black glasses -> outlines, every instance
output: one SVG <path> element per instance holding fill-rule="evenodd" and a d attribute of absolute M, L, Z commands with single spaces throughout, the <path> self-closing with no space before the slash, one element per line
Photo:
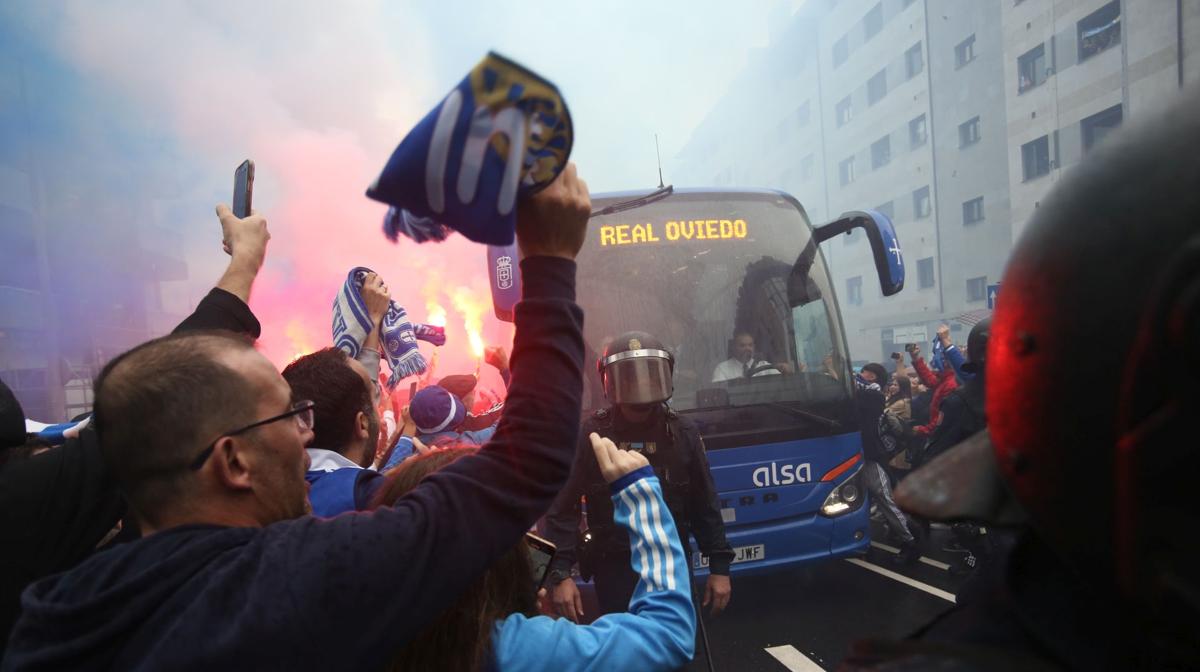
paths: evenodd
<path fill-rule="evenodd" d="M 245 426 L 223 434 L 206 447 L 189 466 L 189 470 L 199 470 L 211 455 L 217 442 L 222 438 L 235 436 L 246 432 L 252 429 L 272 423 L 290 417 L 295 417 L 298 424 L 302 430 L 311 430 L 314 425 L 314 413 L 315 401 L 304 400 L 294 403 L 287 412 Z"/>

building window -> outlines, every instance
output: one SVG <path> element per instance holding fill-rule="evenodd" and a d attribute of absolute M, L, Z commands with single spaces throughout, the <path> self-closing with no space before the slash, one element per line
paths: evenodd
<path fill-rule="evenodd" d="M 920 289 L 925 289 L 934 287 L 935 283 L 934 264 L 934 258 L 929 257 L 918 260 L 918 285 Z"/>
<path fill-rule="evenodd" d="M 959 125 L 960 148 L 966 147 L 974 144 L 980 140 L 980 117 L 977 116 Z"/>
<path fill-rule="evenodd" d="M 983 301 L 986 297 L 986 291 L 987 279 L 985 275 L 981 277 L 971 278 L 967 280 L 967 302 L 974 302 Z"/>
<path fill-rule="evenodd" d="M 928 135 L 927 131 L 926 116 L 922 115 L 909 122 L 910 144 L 910 150 L 918 148 L 926 143 Z"/>
<path fill-rule="evenodd" d="M 853 118 L 853 114 L 851 97 L 847 96 L 837 103 L 836 108 L 836 118 L 838 127 L 843 126 Z"/>
<path fill-rule="evenodd" d="M 1116 105 L 1101 112 L 1081 120 L 1081 124 L 1083 147 L 1085 152 L 1089 151 L 1110 133 L 1120 127 L 1123 120 L 1123 113 L 1121 105 Z"/>
<path fill-rule="evenodd" d="M 1049 72 L 1046 64 L 1044 44 L 1040 44 L 1018 58 L 1018 92 L 1022 93 L 1045 82 Z"/>
<path fill-rule="evenodd" d="M 1121 39 L 1120 2 L 1115 0 L 1078 22 L 1077 26 L 1079 50 L 1079 61 L 1083 61 L 1094 55 L 1120 44 Z"/>
<path fill-rule="evenodd" d="M 812 154 L 808 154 L 801 159 L 801 178 L 804 180 L 810 179 L 813 175 L 814 157 Z"/>
<path fill-rule="evenodd" d="M 913 203 L 914 219 L 922 219 L 930 216 L 931 212 L 930 190 L 928 185 L 913 192 Z"/>
<path fill-rule="evenodd" d="M 832 51 L 833 63 L 833 67 L 837 67 L 844 63 L 848 58 L 848 47 L 847 36 L 843 36 L 834 43 Z"/>
<path fill-rule="evenodd" d="M 795 116 L 794 116 L 797 127 L 802 128 L 808 125 L 811 115 L 809 102 L 806 101 L 796 109 Z"/>
<path fill-rule="evenodd" d="M 910 79 L 916 76 L 922 72 L 924 63 L 923 61 L 922 44 L 919 42 L 907 50 L 905 56 L 907 77 Z"/>
<path fill-rule="evenodd" d="M 964 225 L 973 224 L 984 220 L 984 200 L 982 196 L 967 201 L 962 204 L 963 218 Z"/>
<path fill-rule="evenodd" d="M 877 3 L 864 17 L 863 21 L 864 25 L 865 40 L 868 41 L 882 30 L 883 24 L 883 20 L 882 3 Z"/>
<path fill-rule="evenodd" d="M 893 201 L 889 201 L 875 207 L 874 210 L 886 216 L 890 220 L 894 220 L 894 208 Z"/>
<path fill-rule="evenodd" d="M 872 166 L 873 169 L 878 169 L 889 164 L 891 159 L 890 138 L 888 135 L 871 144 Z"/>
<path fill-rule="evenodd" d="M 847 279 L 847 301 L 849 305 L 862 306 L 862 276 L 856 276 Z"/>
<path fill-rule="evenodd" d="M 852 156 L 840 162 L 839 167 L 839 180 L 841 186 L 846 186 L 853 182 L 855 177 L 854 172 L 854 166 L 855 160 L 853 156 Z"/>
<path fill-rule="evenodd" d="M 1049 144 L 1049 136 L 1043 136 L 1022 146 L 1023 180 L 1028 181 L 1049 174 L 1051 167 Z"/>
<path fill-rule="evenodd" d="M 887 94 L 887 86 L 886 69 L 882 69 L 868 80 L 868 104 L 873 105 L 881 100 Z"/>
<path fill-rule="evenodd" d="M 968 64 L 975 59 L 975 35 L 973 34 L 955 46 L 956 67 L 960 68 Z"/>

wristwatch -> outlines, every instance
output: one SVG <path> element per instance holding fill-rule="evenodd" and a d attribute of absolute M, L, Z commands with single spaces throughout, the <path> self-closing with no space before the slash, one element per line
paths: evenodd
<path fill-rule="evenodd" d="M 558 568 L 550 571 L 547 575 L 549 585 L 553 586 L 563 581 L 571 578 L 571 573 L 569 569 L 564 569 Z"/>

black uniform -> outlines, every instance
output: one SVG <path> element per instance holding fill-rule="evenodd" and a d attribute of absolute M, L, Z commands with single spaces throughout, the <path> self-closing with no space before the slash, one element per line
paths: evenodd
<path fill-rule="evenodd" d="M 638 579 L 631 567 L 628 533 L 614 524 L 610 489 L 600 472 L 588 437 L 592 431 L 610 439 L 622 449 L 638 450 L 646 456 L 662 485 L 665 500 L 678 528 L 683 547 L 690 556 L 689 533 L 695 536 L 701 551 L 709 558 L 711 574 L 728 575 L 734 554 L 726 538 L 715 487 L 709 469 L 703 441 L 695 425 L 662 404 L 645 424 L 635 425 L 624 420 L 617 409 L 601 409 L 584 421 L 570 478 L 546 518 L 546 536 L 558 547 L 548 575 L 552 584 L 569 577 L 571 568 L 577 560 L 581 497 L 586 498 L 587 527 L 591 536 L 582 565 L 585 575 L 594 574 L 598 598 L 603 613 L 625 612 Z"/>

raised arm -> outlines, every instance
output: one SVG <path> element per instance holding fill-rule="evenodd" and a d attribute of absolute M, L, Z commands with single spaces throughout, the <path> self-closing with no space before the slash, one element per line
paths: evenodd
<path fill-rule="evenodd" d="M 270 238 L 266 219 L 255 211 L 245 219 L 237 218 L 225 204 L 219 204 L 216 209 L 223 231 L 223 243 L 231 258 L 229 267 L 216 286 L 230 293 L 248 304 L 251 289 L 265 258 L 267 243 Z"/>
<path fill-rule="evenodd" d="M 575 256 L 583 242 L 590 205 L 585 184 L 575 176 L 573 165 L 552 185 L 521 205 L 517 236 L 526 257 L 522 262 L 524 297 L 515 310 L 516 333 L 512 361 L 513 382 L 496 435 L 473 456 L 460 460 L 432 475 L 393 506 L 361 515 L 347 515 L 327 520 L 303 519 L 268 528 L 265 542 L 279 569 L 276 581 L 264 581 L 259 590 L 288 592 L 297 602 L 306 629 L 324 634 L 325 641 L 355 641 L 355 646 L 338 654 L 338 666 L 372 670 L 382 667 L 394 652 L 445 608 L 496 559 L 513 548 L 549 506 L 567 478 L 579 425 L 582 390 L 582 312 L 574 302 Z M 302 652 L 321 660 L 320 645 L 316 641 Z"/>
<path fill-rule="evenodd" d="M 925 385 L 931 389 L 935 389 L 940 382 L 936 376 L 921 357 L 919 346 L 914 348 L 911 355 L 913 366 L 917 373 L 919 378 Z"/>
<path fill-rule="evenodd" d="M 584 627 L 564 619 L 554 620 L 542 615 L 531 619 L 516 613 L 496 626 L 494 637 L 497 670 L 559 669 L 674 670 L 688 663 L 694 654 L 695 620 L 687 563 L 671 514 L 663 499 L 659 482 L 642 454 L 618 449 L 611 441 L 592 434 L 590 438 L 602 473 L 612 489 L 615 522 L 629 532 L 632 568 L 639 576 L 627 613 L 609 614 Z"/>
<path fill-rule="evenodd" d="M 214 329 L 220 329 L 244 333 L 257 340 L 261 332 L 261 326 L 247 305 L 252 285 L 263 263 L 270 234 L 264 217 L 256 213 L 245 219 L 236 218 L 226 205 L 217 205 L 216 211 L 222 227 L 225 251 L 230 255 L 230 264 L 214 288 L 201 301 L 193 312 L 175 328 L 173 332 Z"/>

